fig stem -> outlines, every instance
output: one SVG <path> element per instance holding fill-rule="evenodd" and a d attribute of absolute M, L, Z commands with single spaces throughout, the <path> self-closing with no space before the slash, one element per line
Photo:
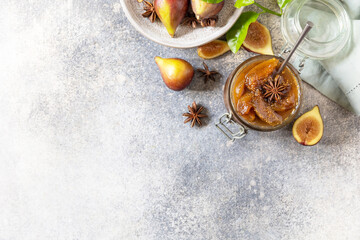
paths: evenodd
<path fill-rule="evenodd" d="M 265 7 L 264 7 L 256 2 L 253 3 L 264 11 L 264 12 L 279 16 L 283 15 L 281 14 L 276 12 L 269 9 Z"/>

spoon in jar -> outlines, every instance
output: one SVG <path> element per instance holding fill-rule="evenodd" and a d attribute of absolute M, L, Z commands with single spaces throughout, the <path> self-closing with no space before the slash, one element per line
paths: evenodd
<path fill-rule="evenodd" d="M 275 77 L 281 73 L 298 47 L 310 30 L 313 28 L 314 24 L 310 21 L 308 21 L 305 27 L 299 37 L 293 48 L 287 57 L 282 63 L 280 67 L 277 71 L 272 74 L 271 78 L 274 79 L 275 79 Z"/>

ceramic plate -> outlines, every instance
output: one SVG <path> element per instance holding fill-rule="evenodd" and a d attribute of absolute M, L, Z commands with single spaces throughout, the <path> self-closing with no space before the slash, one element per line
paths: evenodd
<path fill-rule="evenodd" d="M 241 14 L 242 10 L 234 7 L 236 0 L 226 0 L 223 8 L 219 14 L 219 19 L 216 27 L 209 27 L 203 28 L 199 27 L 195 29 L 188 26 L 178 26 L 174 39 L 170 37 L 162 23 L 159 20 L 152 24 L 148 19 L 141 16 L 143 12 L 143 3 L 139 3 L 135 0 L 120 0 L 122 8 L 131 24 L 143 35 L 153 41 L 166 46 L 178 48 L 190 48 L 199 46 L 209 42 L 218 38 L 225 34 L 233 25 Z"/>

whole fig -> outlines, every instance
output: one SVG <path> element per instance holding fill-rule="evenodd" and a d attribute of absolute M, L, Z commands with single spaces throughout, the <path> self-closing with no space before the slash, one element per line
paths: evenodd
<path fill-rule="evenodd" d="M 213 3 L 215 4 L 205 2 L 201 0 L 191 0 L 191 4 L 193 12 L 194 12 L 197 19 L 200 20 L 213 17 L 217 15 L 222 9 L 224 5 L 224 1 L 223 1 L 219 3 Z"/>
<path fill-rule="evenodd" d="M 171 37 L 174 37 L 176 29 L 178 27 L 185 16 L 188 9 L 188 4 L 189 6 L 188 0 L 155 0 L 154 3 L 155 10 L 157 15 L 166 28 Z"/>
<path fill-rule="evenodd" d="M 188 86 L 191 82 L 193 78 L 194 74 L 194 70 L 191 64 L 186 61 L 182 59 L 176 58 L 167 58 L 155 57 L 155 61 L 158 66 L 163 80 L 167 87 L 173 90 L 178 91 L 182 90 Z"/>

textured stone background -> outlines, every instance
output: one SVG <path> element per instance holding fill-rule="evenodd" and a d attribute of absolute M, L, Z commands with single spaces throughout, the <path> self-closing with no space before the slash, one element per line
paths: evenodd
<path fill-rule="evenodd" d="M 225 110 L 222 98 L 222 86 L 231 70 L 252 54 L 242 51 L 235 55 L 229 53 L 219 59 L 208 61 L 209 66 L 220 71 L 223 75 L 217 82 L 206 85 L 196 78 L 189 88 L 181 92 L 172 92 L 165 87 L 153 60 L 153 56 L 181 57 L 200 68 L 202 60 L 197 56 L 195 49 L 181 50 L 160 46 L 149 41 L 136 32 L 126 19 L 117 0 L 20 0 L 9 0 L 0 2 L 0 239 L 122 239 L 126 240 L 139 239 L 149 240 L 168 239 L 315 239 L 360 239 L 360 119 L 335 104 L 305 84 L 303 112 L 318 104 L 322 112 L 325 124 L 325 133 L 321 142 L 313 147 L 303 147 L 295 142 L 291 134 L 291 126 L 273 133 L 250 132 L 246 139 L 235 143 L 229 143 L 213 125 Z M 182 114 L 194 99 L 208 108 L 209 119 L 205 127 L 192 129 L 182 123 Z M 283 43 L 279 29 L 279 18 L 265 15 L 259 20 L 270 28 L 277 52 Z M 275 9 L 275 1 L 266 1 L 265 5 Z"/>

